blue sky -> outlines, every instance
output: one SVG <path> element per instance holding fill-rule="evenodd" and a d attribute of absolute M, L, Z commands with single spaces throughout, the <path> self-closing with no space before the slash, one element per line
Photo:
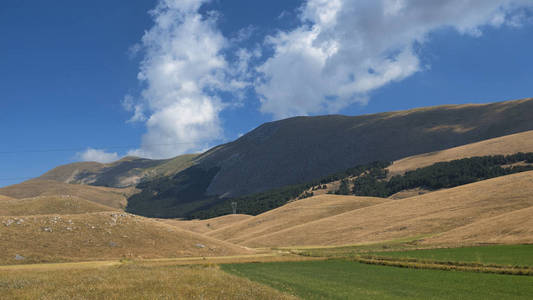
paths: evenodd
<path fill-rule="evenodd" d="M 0 186 L 16 183 L 26 178 L 37 176 L 58 165 L 83 160 L 107 161 L 129 154 L 158 158 L 198 151 L 232 140 L 265 122 L 296 115 L 315 115 L 333 113 L 353 115 L 453 103 L 479 103 L 532 97 L 533 87 L 531 51 L 533 44 L 532 0 L 456 0 L 434 1 L 399 0 L 361 1 L 336 0 L 222 1 L 163 0 L 159 1 L 38 1 L 6 0 L 0 6 Z"/>

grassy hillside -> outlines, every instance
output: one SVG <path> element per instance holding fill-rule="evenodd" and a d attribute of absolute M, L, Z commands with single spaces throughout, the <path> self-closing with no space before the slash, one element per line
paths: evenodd
<path fill-rule="evenodd" d="M 228 215 L 222 216 L 214 218 L 202 220 L 191 220 L 183 221 L 185 220 L 166 219 L 162 219 L 159 221 L 190 231 L 204 234 L 209 232 L 230 226 L 236 223 L 240 223 L 242 221 L 247 220 L 254 217 L 249 215 L 239 214 L 230 214 Z"/>
<path fill-rule="evenodd" d="M 352 180 L 344 180 L 344 187 L 342 194 L 353 194 L 361 196 L 367 196 L 388 197 L 403 191 L 417 189 L 422 189 L 431 191 L 445 188 L 449 188 L 497 177 L 533 170 L 533 153 L 516 153 L 518 154 L 476 157 L 466 158 L 445 162 L 441 162 L 411 171 L 409 171 L 402 175 L 396 175 L 387 179 L 387 170 L 376 168 Z M 341 192 L 340 186 L 338 191 Z"/>
<path fill-rule="evenodd" d="M 64 196 L 39 196 L 31 198 L 22 199 L 0 200 L 0 215 L 5 216 L 43 215 L 52 214 L 78 214 L 117 210 L 114 208 L 93 202 L 74 196 Z"/>
<path fill-rule="evenodd" d="M 346 212 L 386 202 L 390 200 L 379 198 L 332 195 L 321 195 L 314 197 L 308 198 L 292 202 L 278 208 L 220 229 L 206 233 L 210 236 L 215 238 L 229 241 L 233 243 L 241 243 L 246 244 L 247 241 L 256 237 L 278 232 L 284 229 L 289 228 Z"/>
<path fill-rule="evenodd" d="M 218 174 L 211 183 L 207 191 L 209 195 L 235 196 L 253 193 L 292 184 L 304 183 L 350 167 L 380 160 L 392 161 L 414 155 L 441 150 L 516 133 L 533 130 L 533 99 L 520 100 L 488 104 L 438 106 L 402 111 L 352 117 L 335 115 L 311 117 L 297 117 L 264 124 L 235 141 L 215 148 L 198 157 L 198 164 L 204 168 L 216 166 L 221 168 Z"/>
<path fill-rule="evenodd" d="M 335 115 L 312 117 L 297 117 L 264 124 L 233 142 L 218 146 L 196 157 L 194 167 L 183 170 L 175 176 L 145 181 L 137 187 L 147 191 L 131 198 L 128 211 L 146 216 L 208 218 L 228 213 L 232 200 L 237 197 L 244 214 L 257 214 L 284 204 L 294 196 L 287 198 L 285 194 L 276 196 L 271 193 L 262 199 L 260 193 L 308 183 L 353 166 L 363 165 L 376 161 L 391 161 L 419 154 L 443 150 L 502 136 L 533 130 L 533 98 L 515 101 L 474 105 L 451 105 L 352 117 Z M 181 194 L 183 188 L 202 186 L 189 196 Z M 190 176 L 199 169 L 207 176 Z"/>
<path fill-rule="evenodd" d="M 99 187 L 76 184 L 68 184 L 55 181 L 38 179 L 34 179 L 22 183 L 2 188 L 0 188 L 0 195 L 2 195 L 17 199 L 30 198 L 41 196 L 72 196 L 81 198 L 89 201 L 94 202 L 117 209 L 122 209 L 126 206 L 128 197 L 132 194 L 136 192 L 134 188 L 123 189 Z"/>
<path fill-rule="evenodd" d="M 391 176 L 405 173 L 405 172 L 432 165 L 438 162 L 443 162 L 478 156 L 501 155 L 508 155 L 520 152 L 526 153 L 533 152 L 533 130 L 525 132 L 514 134 L 470 144 L 434 152 L 417 155 L 394 161 L 392 165 L 388 167 L 389 172 Z"/>
<path fill-rule="evenodd" d="M 132 215 L 120 211 L 83 214 L 61 215 L 22 216 L 17 217 L 7 216 L 0 216 L 0 222 L 2 229 L 0 233 L 0 264 L 12 264 L 46 262 L 77 261 L 115 259 L 124 257 L 133 258 L 160 258 L 196 256 L 215 256 L 245 254 L 251 253 L 244 248 L 210 238 L 150 219 Z"/>
<path fill-rule="evenodd" d="M 526 208 L 485 219 L 480 220 L 471 224 L 451 230 L 427 239 L 422 243 L 427 244 L 442 244 L 446 245 L 455 244 L 458 240 L 465 244 L 493 243 L 506 244 L 529 243 L 533 243 L 533 207 Z"/>
<path fill-rule="evenodd" d="M 507 229 L 513 236 L 513 230 L 519 230 L 521 225 L 514 223 L 509 213 L 533 206 L 533 172 L 530 171 L 483 181 L 458 187 L 400 200 L 393 200 L 383 203 L 351 211 L 288 228 L 271 234 L 261 235 L 246 241 L 245 245 L 255 247 L 308 245 L 343 245 L 370 242 L 386 241 L 400 238 L 422 236 L 430 236 L 448 231 L 500 216 L 503 222 L 509 224 Z M 531 238 L 527 232 L 519 238 L 515 238 L 514 242 L 527 241 Z M 457 244 L 464 240 L 458 238 L 449 239 Z M 484 238 L 480 238 L 477 242 L 482 242 Z M 428 239 L 428 243 L 433 240 Z"/>

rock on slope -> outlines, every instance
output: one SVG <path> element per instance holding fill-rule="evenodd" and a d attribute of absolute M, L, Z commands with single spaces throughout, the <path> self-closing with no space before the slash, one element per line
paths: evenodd
<path fill-rule="evenodd" d="M 161 258 L 215 256 L 246 254 L 252 253 L 245 248 L 210 238 L 153 220 L 121 212 L 116 211 L 95 213 L 69 215 L 11 216 L 0 216 L 0 264 L 96 260 L 117 259 L 124 257 L 133 258 Z M 15 260 L 16 255 L 23 256 L 24 260 Z"/>

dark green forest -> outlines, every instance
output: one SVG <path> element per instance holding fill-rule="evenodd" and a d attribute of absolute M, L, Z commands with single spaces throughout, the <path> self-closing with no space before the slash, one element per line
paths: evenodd
<path fill-rule="evenodd" d="M 204 208 L 192 213 L 189 217 L 204 219 L 232 213 L 231 202 L 237 202 L 237 213 L 256 215 L 281 206 L 285 204 L 292 199 L 309 197 L 313 195 L 312 192 L 305 192 L 313 188 L 317 189 L 322 187 L 324 184 L 350 177 L 357 176 L 367 171 L 374 169 L 383 169 L 389 166 L 391 162 L 374 162 L 369 164 L 353 167 L 346 170 L 329 175 L 314 181 L 303 184 L 292 185 L 274 189 L 260 193 L 253 194 L 240 197 L 223 199 L 214 205 Z"/>
<path fill-rule="evenodd" d="M 513 155 L 502 155 L 478 157 L 467 158 L 448 162 L 441 162 L 430 166 L 407 172 L 403 175 L 394 176 L 389 180 L 385 180 L 387 173 L 387 169 L 372 169 L 367 173 L 353 180 L 353 188 L 350 194 L 361 196 L 366 196 L 387 197 L 404 190 L 417 188 L 421 188 L 429 190 L 435 190 L 445 188 L 450 188 L 478 181 L 525 171 L 533 170 L 533 166 L 529 165 L 522 165 L 508 166 L 510 165 L 522 162 L 528 164 L 533 163 L 533 153 L 518 153 Z"/>

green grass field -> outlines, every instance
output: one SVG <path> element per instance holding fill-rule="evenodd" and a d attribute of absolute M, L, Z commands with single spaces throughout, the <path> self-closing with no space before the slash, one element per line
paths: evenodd
<path fill-rule="evenodd" d="M 421 250 L 386 252 L 380 252 L 370 253 L 373 255 L 394 258 L 411 258 L 430 261 L 470 262 L 484 264 L 492 264 L 516 266 L 529 266 L 533 267 L 533 245 L 495 245 L 493 246 L 471 247 Z"/>
<path fill-rule="evenodd" d="M 533 276 L 519 276 L 447 271 L 410 269 L 362 264 L 344 260 L 329 260 L 323 261 L 247 264 L 233 264 L 220 266 L 224 271 L 256 281 L 295 295 L 305 299 L 530 299 L 533 294 Z"/>

